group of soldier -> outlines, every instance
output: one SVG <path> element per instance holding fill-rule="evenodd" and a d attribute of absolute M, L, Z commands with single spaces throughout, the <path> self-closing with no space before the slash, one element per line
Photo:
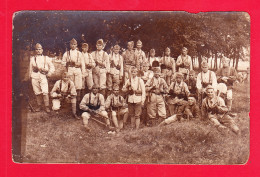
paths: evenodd
<path fill-rule="evenodd" d="M 96 50 L 88 54 L 88 43 L 81 43 L 81 50 L 78 49 L 77 40 L 73 39 L 70 42 L 70 50 L 66 51 L 62 58 L 62 63 L 66 68 L 66 72 L 62 73 L 61 79 L 56 82 L 50 93 L 48 90 L 48 82 L 47 78 L 52 76 L 55 71 L 54 65 L 49 57 L 42 55 L 43 51 L 41 44 L 37 43 L 35 47 L 35 55 L 30 58 L 30 62 L 29 73 L 36 98 L 38 106 L 35 111 L 39 111 L 43 100 L 46 112 L 50 113 L 49 98 L 49 94 L 52 100 L 52 110 L 57 111 L 62 108 L 62 104 L 70 103 L 73 115 L 76 119 L 83 119 L 83 124 L 87 132 L 90 131 L 88 123 L 89 119 L 93 119 L 111 129 L 113 124 L 116 132 L 121 131 L 127 122 L 131 122 L 131 128 L 135 129 L 139 129 L 141 121 L 147 126 L 160 126 L 182 120 L 199 119 L 208 120 L 220 130 L 230 128 L 235 134 L 239 133 L 239 129 L 235 123 L 233 118 L 234 114 L 231 112 L 232 104 L 232 89 L 233 83 L 236 79 L 237 73 L 235 69 L 229 66 L 229 59 L 223 57 L 222 62 L 223 67 L 219 69 L 216 73 L 210 70 L 206 61 L 201 62 L 201 71 L 196 77 L 196 73 L 193 69 L 191 57 L 188 54 L 188 49 L 184 47 L 181 54 L 176 61 L 171 56 L 171 52 L 170 48 L 166 48 L 163 57 L 155 57 L 155 50 L 151 49 L 147 57 L 142 49 L 142 42 L 138 40 L 134 49 L 134 41 L 127 42 L 127 50 L 120 54 L 120 45 L 114 45 L 109 55 L 104 49 L 104 43 L 102 39 L 98 40 L 96 44 Z"/>

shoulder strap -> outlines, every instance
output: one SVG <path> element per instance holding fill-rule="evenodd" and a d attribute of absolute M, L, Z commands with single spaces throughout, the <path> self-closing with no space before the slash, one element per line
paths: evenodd
<path fill-rule="evenodd" d="M 77 63 L 78 61 L 79 55 L 79 51 L 77 51 Z"/>
<path fill-rule="evenodd" d="M 44 56 L 44 67 L 45 69 L 46 61 L 46 56 Z"/>
<path fill-rule="evenodd" d="M 211 72 L 213 72 L 209 70 L 209 83 L 211 83 Z"/>
<path fill-rule="evenodd" d="M 97 106 L 101 105 L 99 103 L 99 98 L 100 94 L 98 92 L 97 94 Z"/>
<path fill-rule="evenodd" d="M 139 89 L 140 87 L 140 77 L 138 77 L 138 85 L 137 90 L 141 90 Z"/>
<path fill-rule="evenodd" d="M 34 56 L 35 63 L 37 68 L 38 68 L 38 66 L 36 60 L 36 56 Z"/>
<path fill-rule="evenodd" d="M 69 58 L 69 62 L 71 61 L 71 58 L 70 58 L 70 50 L 67 51 L 67 58 Z M 67 60 L 67 59 L 66 59 Z M 66 61 L 67 62 L 67 61 Z"/>
<path fill-rule="evenodd" d="M 89 105 L 91 105 L 91 91 L 89 94 Z"/>
<path fill-rule="evenodd" d="M 62 86 L 62 80 L 60 80 L 60 85 L 59 89 L 61 92 Z"/>

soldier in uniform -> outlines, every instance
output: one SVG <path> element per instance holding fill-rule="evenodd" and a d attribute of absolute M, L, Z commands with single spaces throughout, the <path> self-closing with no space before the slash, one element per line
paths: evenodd
<path fill-rule="evenodd" d="M 128 42 L 127 46 L 127 50 L 122 54 L 124 61 L 124 85 L 126 81 L 129 77 L 129 73 L 132 66 L 136 66 L 135 55 L 135 53 L 133 49 L 134 47 L 134 43 L 135 42 L 132 41 Z"/>
<path fill-rule="evenodd" d="M 206 89 L 207 96 L 203 101 L 201 110 L 202 118 L 206 120 L 210 120 L 218 129 L 224 129 L 227 127 L 229 127 L 233 132 L 237 134 L 239 133 L 239 129 L 237 125 L 235 124 L 234 120 L 230 117 L 228 113 L 228 109 L 225 104 L 224 100 L 220 97 L 215 95 L 215 93 L 214 86 L 213 88 L 210 84 Z"/>
<path fill-rule="evenodd" d="M 136 44 L 135 56 L 136 64 L 136 68 L 137 66 L 138 70 L 141 70 L 142 68 L 142 64 L 147 61 L 144 51 L 142 51 L 142 43 L 139 39 Z"/>
<path fill-rule="evenodd" d="M 197 93 L 196 80 L 195 71 L 193 70 L 192 69 L 189 73 L 189 77 L 186 78 L 185 83 L 186 83 L 191 94 L 195 95 L 195 98 L 197 98 Z"/>
<path fill-rule="evenodd" d="M 140 117 L 142 113 L 142 107 L 144 104 L 146 96 L 145 87 L 143 80 L 139 77 L 137 77 L 138 69 L 135 67 L 134 66 L 131 70 L 131 75 L 132 75 L 126 82 L 121 91 L 128 92 L 128 105 L 129 115 L 131 118 L 131 125 L 133 129 L 134 127 L 139 130 L 140 122 Z"/>
<path fill-rule="evenodd" d="M 169 88 L 169 97 L 167 100 L 169 111 L 171 116 L 175 114 L 179 114 L 183 112 L 184 108 L 187 103 L 187 98 L 190 93 L 187 85 L 183 80 L 183 74 L 181 73 L 176 73 L 176 81 L 171 84 Z"/>
<path fill-rule="evenodd" d="M 82 84 L 82 88 L 83 90 L 87 90 L 88 92 L 92 89 L 93 83 L 94 85 L 93 80 L 92 70 L 96 65 L 96 64 L 90 53 L 88 53 L 88 49 L 89 47 L 87 43 L 82 43 L 82 55 L 84 60 L 85 66 L 85 74 L 83 75 Z M 85 93 L 84 91 L 84 93 L 83 96 Z"/>
<path fill-rule="evenodd" d="M 51 75 L 55 70 L 54 66 L 50 58 L 42 55 L 43 51 L 41 44 L 37 43 L 35 46 L 36 55 L 30 58 L 29 74 L 29 78 L 31 78 L 33 90 L 36 96 L 38 107 L 34 110 L 38 111 L 36 112 L 40 111 L 40 107 L 42 104 L 42 96 L 43 94 L 43 98 L 46 112 L 50 112 L 49 105 L 48 85 L 48 82 L 47 77 L 50 77 Z"/>
<path fill-rule="evenodd" d="M 217 78 L 218 83 L 222 83 L 226 84 L 227 88 L 226 99 L 226 104 L 229 110 L 230 111 L 231 111 L 232 105 L 232 93 L 233 83 L 236 81 L 237 77 L 237 72 L 235 68 L 229 66 L 230 62 L 230 59 L 226 58 L 223 58 L 222 61 L 223 67 L 221 68 L 216 72 Z"/>
<path fill-rule="evenodd" d="M 106 76 L 107 74 L 110 70 L 110 66 L 109 57 L 107 53 L 103 50 L 104 44 L 103 40 L 101 39 L 99 39 L 96 44 L 96 46 L 97 50 L 91 53 L 92 57 L 96 63 L 96 67 L 93 70 L 93 76 L 94 84 L 99 85 L 100 89 L 100 93 L 102 93 L 105 97 L 106 93 L 106 82 L 107 78 Z"/>
<path fill-rule="evenodd" d="M 161 119 L 165 119 L 166 117 L 166 110 L 164 98 L 164 94 L 168 93 L 168 86 L 166 82 L 163 78 L 159 77 L 161 72 L 159 67 L 155 67 L 154 70 L 154 77 L 146 82 L 146 91 L 148 92 L 148 96 L 147 113 L 149 118 L 148 125 L 154 125 L 155 123 L 156 118 L 158 118 L 157 115 L 159 116 L 159 120 Z"/>
<path fill-rule="evenodd" d="M 59 110 L 61 106 L 61 102 L 66 102 L 71 103 L 72 109 L 72 111 L 74 118 L 79 119 L 79 118 L 76 114 L 76 98 L 77 94 L 76 89 L 74 84 L 69 78 L 69 74 L 66 72 L 65 71 L 62 75 L 62 76 L 61 80 L 56 81 L 56 82 L 50 94 L 53 99 L 52 101 L 53 105 L 52 109 L 55 111 Z"/>
<path fill-rule="evenodd" d="M 160 62 L 159 57 L 155 57 L 155 49 L 151 49 L 150 52 L 150 54 L 148 58 L 148 63 L 149 61 L 150 66 L 152 66 L 152 64 L 155 60 L 156 61 Z"/>
<path fill-rule="evenodd" d="M 126 102 L 122 96 L 120 95 L 119 94 L 119 85 L 114 85 L 113 88 L 113 93 L 108 96 L 105 103 L 105 108 L 109 111 L 111 111 L 112 120 L 116 128 L 116 130 L 117 132 L 122 129 L 128 118 L 128 110 Z"/>
<path fill-rule="evenodd" d="M 82 53 L 77 50 L 77 41 L 73 38 L 70 42 L 70 47 L 71 49 L 63 54 L 62 63 L 66 66 L 70 79 L 71 80 L 72 80 L 75 86 L 77 93 L 77 102 L 80 102 L 81 96 L 80 98 L 81 94 L 80 94 L 82 87 L 82 79 L 85 74 L 85 64 L 84 59 L 82 55 Z"/>
<path fill-rule="evenodd" d="M 89 127 L 88 126 L 88 120 L 89 120 L 91 116 L 98 116 L 104 118 L 107 126 L 110 127 L 110 122 L 108 117 L 108 113 L 105 110 L 105 100 L 103 95 L 99 93 L 99 85 L 94 84 L 91 92 L 86 94 L 83 98 L 79 106 L 81 107 L 79 108 L 85 112 L 82 113 L 83 123 L 86 130 L 86 131 L 90 131 Z"/>
<path fill-rule="evenodd" d="M 119 45 L 115 45 L 112 52 L 109 56 L 110 62 L 110 72 L 108 74 L 108 78 L 107 83 L 108 89 L 111 93 L 114 84 L 119 85 L 120 85 L 121 80 L 122 82 L 123 74 L 123 58 L 119 53 L 120 47 Z"/>
<path fill-rule="evenodd" d="M 199 103 L 201 106 L 202 101 L 206 96 L 206 87 L 209 85 L 211 85 L 214 89 L 216 93 L 217 89 L 217 81 L 216 76 L 214 72 L 209 70 L 208 67 L 208 63 L 205 61 L 204 60 L 201 64 L 202 72 L 201 72 L 197 75 L 196 88 L 197 86 L 198 96 Z"/>
<path fill-rule="evenodd" d="M 188 50 L 186 47 L 183 47 L 182 50 L 182 54 L 179 56 L 178 57 L 176 63 L 176 68 L 178 68 L 177 71 L 182 73 L 183 75 L 184 73 L 184 78 L 185 80 L 188 75 L 189 75 L 189 71 L 191 71 L 193 69 L 192 64 L 192 60 L 190 56 L 188 54 L 187 56 Z"/>
<path fill-rule="evenodd" d="M 166 67 L 167 72 L 166 73 L 166 82 L 168 85 L 169 86 L 170 86 L 172 78 L 174 75 L 176 69 L 175 68 L 175 62 L 174 57 L 173 59 L 170 55 L 171 50 L 170 52 L 170 48 L 167 47 L 165 50 L 165 54 L 161 59 L 161 64 L 164 64 Z"/>
<path fill-rule="evenodd" d="M 142 78 L 144 82 L 145 85 L 146 83 L 149 79 L 153 78 L 153 71 L 149 70 L 149 64 L 150 63 L 147 62 L 143 63 L 143 67 L 141 79 Z"/>

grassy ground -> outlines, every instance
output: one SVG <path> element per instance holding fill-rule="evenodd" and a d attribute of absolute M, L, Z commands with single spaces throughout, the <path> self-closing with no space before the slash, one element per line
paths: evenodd
<path fill-rule="evenodd" d="M 49 115 L 45 113 L 28 113 L 26 147 L 24 162 L 32 163 L 159 163 L 182 164 L 243 164 L 247 162 L 249 154 L 249 84 L 243 84 L 241 85 L 236 85 L 233 92 L 234 100 L 233 108 L 238 114 L 236 121 L 240 128 L 241 132 L 238 136 L 228 130 L 223 132 L 217 131 L 211 124 L 197 120 L 191 121 L 178 122 L 161 128 L 157 127 L 148 128 L 144 127 L 137 131 L 131 131 L 128 124 L 126 129 L 117 135 L 108 135 L 106 130 L 95 122 L 91 121 L 89 123 L 91 130 L 90 134 L 85 132 L 81 121 L 73 119 L 71 115 L 65 112 L 61 113 L 60 115 L 53 113 Z"/>

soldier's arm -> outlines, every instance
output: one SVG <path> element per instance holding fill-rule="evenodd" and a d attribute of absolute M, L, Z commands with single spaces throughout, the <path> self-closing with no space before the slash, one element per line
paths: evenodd
<path fill-rule="evenodd" d="M 62 62 L 62 66 L 63 64 L 65 67 L 67 60 L 67 53 L 66 51 L 63 55 L 62 60 L 61 64 Z"/>
<path fill-rule="evenodd" d="M 181 56 L 178 56 L 177 60 L 176 61 L 176 66 L 178 66 L 182 64 L 182 61 Z"/>
<path fill-rule="evenodd" d="M 191 56 L 188 56 L 188 58 L 190 65 L 190 71 L 193 70 L 192 60 Z"/>
<path fill-rule="evenodd" d="M 105 54 L 105 59 L 106 65 L 105 63 L 106 69 L 107 70 L 105 71 L 110 72 L 110 60 L 108 55 L 104 50 Z"/>
<path fill-rule="evenodd" d="M 101 94 L 99 94 L 100 107 L 99 110 L 101 111 L 105 111 L 105 100 L 103 95 Z"/>
<path fill-rule="evenodd" d="M 54 73 L 55 69 L 54 64 L 52 62 L 51 58 L 47 57 L 46 57 L 48 61 L 49 69 L 48 74 L 49 76 Z"/>
<path fill-rule="evenodd" d="M 51 91 L 50 94 L 51 98 L 52 97 L 56 96 L 54 95 L 59 87 L 60 83 L 61 80 L 60 80 L 56 81 L 56 83 L 54 85 L 54 86 Z"/>
<path fill-rule="evenodd" d="M 176 64 L 174 58 L 172 58 L 172 69 L 173 75 L 176 71 Z"/>
<path fill-rule="evenodd" d="M 80 58 L 81 64 L 81 68 L 82 76 L 85 74 L 86 70 L 85 61 L 82 53 L 80 52 L 79 56 Z"/>
<path fill-rule="evenodd" d="M 215 73 L 216 72 L 211 71 L 212 73 L 211 72 L 212 82 L 212 88 L 213 86 L 215 93 L 217 90 L 217 79 Z"/>
<path fill-rule="evenodd" d="M 190 92 L 186 83 L 184 81 L 184 90 L 187 97 L 190 93 Z"/>
<path fill-rule="evenodd" d="M 128 87 L 130 84 L 129 79 L 128 79 L 125 84 L 122 88 L 123 93 L 124 92 L 128 91 Z"/>
<path fill-rule="evenodd" d="M 169 87 L 166 82 L 163 78 L 161 78 L 163 90 L 164 93 L 169 93 Z"/>
<path fill-rule="evenodd" d="M 142 94 L 142 104 L 144 104 L 146 98 L 146 94 L 145 87 L 144 83 L 142 79 L 140 79 L 140 83 Z"/>
<path fill-rule="evenodd" d="M 219 112 L 220 113 L 224 113 L 228 111 L 228 109 L 226 105 L 225 104 L 224 100 L 222 98 L 218 97 L 218 101 L 217 99 L 218 103 L 218 104 L 217 108 Z"/>
<path fill-rule="evenodd" d="M 124 71 L 123 62 L 123 58 L 120 54 L 119 62 L 120 68 L 120 77 L 123 77 Z"/>
<path fill-rule="evenodd" d="M 109 109 L 111 104 L 111 95 L 109 95 L 106 100 L 105 103 L 105 109 Z"/>
<path fill-rule="evenodd" d="M 199 73 L 196 80 L 196 86 L 198 90 L 201 90 L 202 87 L 201 82 L 201 73 Z"/>
<path fill-rule="evenodd" d="M 86 94 L 83 98 L 79 105 L 80 109 L 84 111 L 88 111 L 89 110 L 89 106 L 88 108 L 87 104 L 89 101 L 89 94 Z"/>
<path fill-rule="evenodd" d="M 33 61 L 33 57 L 30 58 L 29 71 L 29 78 L 31 78 L 32 71 Z"/>

